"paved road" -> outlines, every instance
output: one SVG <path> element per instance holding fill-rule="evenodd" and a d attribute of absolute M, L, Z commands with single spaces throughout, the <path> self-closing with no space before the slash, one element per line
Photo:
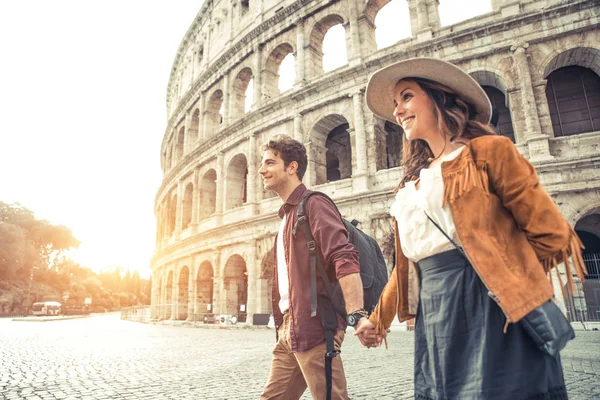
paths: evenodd
<path fill-rule="evenodd" d="M 75 320 L 35 323 L 0 319 L 0 399 L 256 399 L 267 377 L 270 361 L 270 352 L 274 343 L 274 331 L 259 329 L 203 329 L 146 324 L 122 321 L 114 314 Z M 391 332 L 389 342 L 390 350 L 362 348 L 354 337 L 348 336 L 343 348 L 343 356 L 349 379 L 349 391 L 352 399 L 412 399 L 412 332 Z M 569 344 L 563 355 L 567 385 L 572 399 L 600 398 L 600 332 L 578 332 L 578 338 Z"/>

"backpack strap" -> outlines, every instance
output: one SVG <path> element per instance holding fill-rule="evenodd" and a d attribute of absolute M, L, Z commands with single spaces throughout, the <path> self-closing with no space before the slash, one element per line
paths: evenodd
<path fill-rule="evenodd" d="M 340 352 L 335 349 L 334 336 L 334 332 L 337 326 L 337 317 L 330 299 L 332 294 L 332 286 L 325 269 L 316 253 L 316 245 L 310 227 L 306 211 L 307 209 L 306 204 L 309 197 L 315 195 L 319 195 L 325 197 L 335 206 L 335 204 L 326 194 L 315 191 L 309 191 L 302 199 L 298 206 L 298 217 L 292 232 L 295 237 L 298 228 L 302 229 L 306 239 L 309 252 L 310 262 L 311 284 L 311 317 L 316 316 L 317 306 L 317 295 L 316 272 L 317 266 L 322 279 L 325 284 L 326 290 L 329 294 L 329 298 L 325 296 L 321 296 L 320 306 L 322 324 L 325 330 L 326 347 L 325 360 L 326 394 L 326 399 L 331 400 L 332 384 L 332 361 Z"/>
<path fill-rule="evenodd" d="M 311 283 L 311 317 L 316 316 L 317 308 L 317 296 L 316 273 L 317 266 L 319 268 L 319 272 L 327 290 L 331 292 L 331 283 L 325 269 L 317 255 L 316 248 L 316 243 L 312 234 L 309 223 L 307 213 L 307 209 L 306 205 L 309 198 L 314 195 L 318 195 L 324 197 L 335 206 L 335 203 L 324 193 L 316 191 L 308 191 L 301 200 L 298 205 L 297 214 L 298 217 L 292 231 L 294 238 L 296 235 L 297 229 L 300 228 L 304 234 L 307 241 L 307 245 L 309 252 Z M 338 209 L 338 214 L 341 216 Z"/>

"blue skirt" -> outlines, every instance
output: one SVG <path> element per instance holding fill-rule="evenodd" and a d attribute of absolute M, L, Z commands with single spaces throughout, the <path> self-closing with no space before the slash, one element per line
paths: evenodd
<path fill-rule="evenodd" d="M 546 400 L 567 399 L 560 356 L 554 357 L 547 356 L 534 346 L 532 341 L 518 324 L 509 324 L 506 335 L 503 331 L 506 319 L 500 308 L 488 295 L 488 291 L 471 265 L 456 249 L 429 257 L 419 262 L 421 288 L 419 305 L 415 323 L 415 363 L 414 368 L 415 398 L 436 400 L 499 399 L 542 399 Z"/>

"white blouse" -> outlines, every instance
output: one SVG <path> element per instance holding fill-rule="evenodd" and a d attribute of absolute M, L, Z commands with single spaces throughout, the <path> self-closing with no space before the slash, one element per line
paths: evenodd
<path fill-rule="evenodd" d="M 405 187 L 397 192 L 395 200 L 391 206 L 390 213 L 397 220 L 402 252 L 409 260 L 416 262 L 427 257 L 455 248 L 427 217 L 424 210 L 460 247 L 460 243 L 448 204 L 442 209 L 444 186 L 440 163 L 432 169 L 421 169 L 419 177 L 419 189 L 415 188 L 417 181 L 406 182 Z M 441 161 L 448 161 L 457 157 L 466 146 L 462 146 L 449 154 L 443 157 Z"/>

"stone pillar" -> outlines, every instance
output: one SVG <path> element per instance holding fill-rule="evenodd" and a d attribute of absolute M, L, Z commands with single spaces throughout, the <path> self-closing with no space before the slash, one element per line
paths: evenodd
<path fill-rule="evenodd" d="M 307 168 L 303 181 L 303 183 L 309 188 L 316 185 L 316 167 L 314 153 L 313 145 L 310 140 L 304 143 L 307 153 Z"/>
<path fill-rule="evenodd" d="M 529 148 L 530 158 L 533 161 L 548 160 L 553 158 L 550 154 L 548 136 L 542 133 L 535 101 L 535 98 L 526 50 L 529 47 L 528 42 L 511 46 L 514 62 L 517 68 L 521 92 L 521 99 L 526 129 L 525 137 Z"/>
<path fill-rule="evenodd" d="M 348 5 L 349 19 L 350 32 L 351 40 L 351 45 L 350 54 L 348 54 L 349 65 L 354 66 L 362 64 L 362 56 L 360 35 L 359 30 L 357 16 L 358 14 L 356 0 L 347 0 Z"/>
<path fill-rule="evenodd" d="M 200 93 L 198 103 L 199 101 L 199 113 L 198 130 L 197 135 L 198 141 L 204 138 L 205 138 L 205 128 L 206 128 L 205 124 L 206 118 L 205 119 L 206 96 L 204 92 Z"/>
<path fill-rule="evenodd" d="M 229 81 L 229 73 L 226 73 L 223 77 L 224 84 L 223 97 L 223 126 L 229 125 L 230 121 L 230 97 L 235 97 L 231 95 L 231 89 Z"/>
<path fill-rule="evenodd" d="M 258 162 L 256 154 L 257 153 L 256 149 L 257 145 L 256 134 L 250 134 L 249 147 L 248 158 L 249 156 L 248 165 L 247 188 L 247 203 L 255 205 L 256 201 L 257 183 L 257 166 Z M 254 215 L 254 211 L 252 214 Z"/>
<path fill-rule="evenodd" d="M 262 46 L 260 45 L 255 49 L 254 56 L 253 76 L 254 82 L 254 95 L 252 108 L 255 110 L 259 108 L 261 102 L 262 92 Z"/>
<path fill-rule="evenodd" d="M 220 216 L 223 212 L 224 190 L 225 173 L 224 166 L 224 154 L 220 151 L 217 156 L 217 166 L 216 173 L 217 177 L 216 182 L 216 203 L 215 214 Z"/>
<path fill-rule="evenodd" d="M 360 192 L 368 190 L 367 157 L 367 148 L 364 117 L 362 105 L 363 105 L 363 94 L 361 90 L 353 95 L 354 117 L 355 145 L 353 148 L 353 157 L 356 161 L 356 171 L 353 171 L 353 184 L 355 192 Z"/>
<path fill-rule="evenodd" d="M 257 304 L 260 304 L 257 300 L 257 292 L 256 288 L 257 284 L 257 275 L 253 268 L 248 268 L 248 295 L 246 307 L 246 324 L 252 324 L 253 316 L 257 311 Z M 251 254 L 252 259 L 254 259 L 254 254 Z"/>
<path fill-rule="evenodd" d="M 199 170 L 196 168 L 193 173 L 193 186 L 192 209 L 191 222 L 190 224 L 192 228 L 192 233 L 195 234 L 197 229 L 199 210 L 199 195 L 200 191 L 199 184 Z"/>
<path fill-rule="evenodd" d="M 205 66 L 207 66 L 209 62 L 210 54 L 210 50 L 211 34 L 212 26 L 210 23 L 207 28 L 206 34 L 206 38 L 204 50 L 204 54 Z"/>
<path fill-rule="evenodd" d="M 177 240 L 179 239 L 179 235 L 182 229 L 183 211 L 183 194 L 184 188 L 180 180 L 177 185 L 177 195 L 176 214 L 175 229 L 175 233 L 177 236 Z"/>
<path fill-rule="evenodd" d="M 302 117 L 301 113 L 294 116 L 294 133 L 293 137 L 296 141 L 303 142 L 302 118 Z"/>
<path fill-rule="evenodd" d="M 196 298 L 194 294 L 194 287 L 195 287 L 194 283 L 195 281 L 193 271 L 193 258 L 190 263 L 188 281 L 188 297 L 187 312 L 187 316 L 186 320 L 191 322 L 195 320 L 195 308 Z"/>
<path fill-rule="evenodd" d="M 305 85 L 306 81 L 305 78 L 305 66 L 306 62 L 304 25 L 304 20 L 298 20 L 296 27 L 296 56 L 295 63 L 296 80 L 293 88 L 297 89 Z"/>
<path fill-rule="evenodd" d="M 192 117 L 191 110 L 192 109 L 190 109 L 186 111 L 186 113 L 184 123 L 184 136 L 183 151 L 183 155 L 187 154 L 190 145 L 189 141 L 190 139 L 191 117 Z"/>
<path fill-rule="evenodd" d="M 438 10 L 439 0 L 407 0 L 408 2 L 411 24 L 412 37 L 417 37 L 418 40 L 427 40 L 433 38 L 433 31 L 439 29 L 440 25 L 439 12 Z"/>
<path fill-rule="evenodd" d="M 170 320 L 176 320 L 178 319 L 179 293 L 179 279 L 178 275 L 177 275 L 174 270 L 173 276 L 172 299 L 171 311 L 171 315 Z"/>

